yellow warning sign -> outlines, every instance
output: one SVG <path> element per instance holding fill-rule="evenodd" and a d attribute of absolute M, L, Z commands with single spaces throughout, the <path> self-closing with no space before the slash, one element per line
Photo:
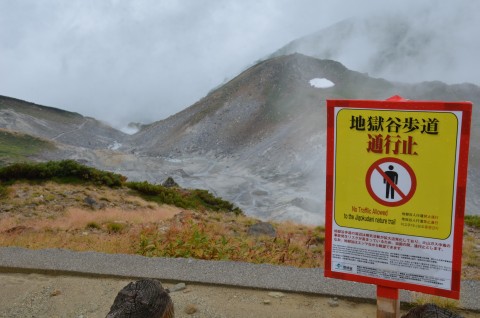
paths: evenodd
<path fill-rule="evenodd" d="M 424 112 L 420 111 L 341 108 L 336 111 L 335 124 L 334 185 L 334 219 L 337 224 L 344 227 L 416 236 L 443 239 L 449 237 L 452 229 L 452 217 L 455 201 L 456 164 L 459 154 L 459 122 L 461 113 L 453 111 Z"/>

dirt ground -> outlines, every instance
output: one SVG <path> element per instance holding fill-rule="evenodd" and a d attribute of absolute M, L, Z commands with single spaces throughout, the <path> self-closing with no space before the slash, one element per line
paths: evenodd
<path fill-rule="evenodd" d="M 376 316 L 376 308 L 375 304 L 353 302 L 343 299 L 288 293 L 275 294 L 270 291 L 199 285 L 189 285 L 184 289 L 170 293 L 175 307 L 175 317 L 273 317 L 277 318 L 296 317 L 336 317 L 363 318 Z M 67 276 L 55 276 L 35 274 L 24 274 L 0 273 L 1 286 L 0 291 L 0 317 L 35 317 L 40 318 L 57 317 L 92 318 L 106 316 L 118 292 L 133 280 L 106 278 L 91 278 Z M 465 318 L 480 317 L 480 313 L 461 313 Z M 163 284 L 165 288 L 171 288 L 173 284 Z"/>

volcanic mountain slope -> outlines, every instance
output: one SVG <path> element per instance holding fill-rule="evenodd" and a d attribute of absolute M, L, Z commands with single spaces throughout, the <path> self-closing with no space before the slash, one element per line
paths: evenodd
<path fill-rule="evenodd" d="M 51 107 L 43 106 L 4 96 L 0 96 L 0 128 L 24 133 L 51 141 L 55 141 L 62 144 L 91 149 L 102 149 L 110 147 L 121 142 L 126 135 L 97 120 L 74 113 Z"/>
<path fill-rule="evenodd" d="M 256 144 L 288 126 L 295 131 L 288 136 L 302 135 L 300 139 L 294 140 L 300 143 L 313 134 L 325 131 L 324 105 L 326 99 L 383 99 L 398 94 L 408 99 L 427 100 L 448 100 L 452 101 L 469 100 L 476 104 L 480 99 L 480 87 L 470 84 L 447 85 L 441 82 L 426 82 L 415 84 L 393 83 L 382 79 L 372 78 L 365 74 L 349 70 L 340 63 L 330 60 L 321 60 L 298 54 L 273 58 L 262 62 L 247 70 L 223 86 L 215 90 L 195 104 L 181 112 L 164 120 L 152 124 L 143 129 L 132 138 L 133 144 L 137 145 L 136 150 L 146 154 L 168 156 L 176 153 L 181 154 L 213 152 L 217 155 L 230 155 Z M 332 88 L 316 88 L 309 82 L 316 78 L 326 78 L 335 84 Z"/>
<path fill-rule="evenodd" d="M 408 84 L 394 83 L 349 70 L 340 63 L 330 60 L 321 60 L 299 54 L 271 58 L 250 68 L 223 86 L 213 91 L 194 105 L 167 119 L 151 124 L 132 137 L 124 149 L 148 157 L 170 158 L 179 161 L 172 174 L 186 186 L 193 185 L 214 190 L 220 195 L 238 204 L 248 213 L 267 218 L 291 218 L 305 222 L 316 222 L 323 218 L 323 195 L 325 179 L 325 99 L 383 99 L 398 94 L 408 99 L 429 100 L 470 100 L 477 104 L 480 102 L 480 88 L 472 84 L 449 85 L 439 82 L 426 82 L 418 84 Z M 324 78 L 334 83 L 333 87 L 316 87 L 311 85 L 311 79 Z M 476 187 L 470 187 L 469 208 L 474 209 L 479 206 L 473 199 L 480 196 Z M 472 158 L 478 158 L 478 146 L 472 146 Z M 478 180 L 478 170 L 472 169 L 472 178 Z M 479 135 L 478 124 L 473 131 L 474 137 Z M 474 121 L 478 122 L 478 112 L 476 107 Z"/>
<path fill-rule="evenodd" d="M 332 98 L 369 96 L 382 98 L 389 97 L 394 91 L 394 86 L 386 81 L 379 79 L 374 79 L 362 74 L 350 71 L 338 62 L 327 60 L 320 60 L 297 54 L 275 58 L 262 62 L 252 67 L 185 110 L 165 120 L 152 124 L 135 135 L 133 139 L 134 143 L 143 145 L 136 150 L 158 155 L 169 155 L 173 153 L 209 152 L 230 155 L 257 144 L 280 130 L 293 129 L 303 136 L 308 136 L 325 130 L 324 110 L 321 106 L 327 97 Z M 335 83 L 334 88 L 318 89 L 308 83 L 315 78 L 326 78 Z M 306 142 L 303 138 L 294 142 L 300 142 Z"/>

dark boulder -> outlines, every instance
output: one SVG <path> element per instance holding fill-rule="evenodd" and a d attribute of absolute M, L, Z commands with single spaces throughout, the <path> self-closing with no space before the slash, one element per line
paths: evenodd
<path fill-rule="evenodd" d="M 130 283 L 121 290 L 116 297 L 106 318 L 174 318 L 174 305 L 167 291 L 162 286 L 158 280 L 150 279 L 145 279 Z"/>
<path fill-rule="evenodd" d="M 162 186 L 169 188 L 175 187 L 179 187 L 179 186 L 174 180 L 172 177 L 168 177 L 162 184 Z"/>
<path fill-rule="evenodd" d="M 272 237 L 276 237 L 276 231 L 275 229 L 270 223 L 266 222 L 261 222 L 256 224 L 252 225 L 248 228 L 247 234 L 251 236 L 261 236 L 263 235 Z"/>

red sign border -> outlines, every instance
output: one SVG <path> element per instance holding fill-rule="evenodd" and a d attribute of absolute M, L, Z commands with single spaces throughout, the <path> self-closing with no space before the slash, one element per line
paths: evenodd
<path fill-rule="evenodd" d="M 374 200 L 380 204 L 385 206 L 394 207 L 402 205 L 409 201 L 413 196 L 416 190 L 416 177 L 414 172 L 412 168 L 405 162 L 399 159 L 391 157 L 387 157 L 378 160 L 374 162 L 368 170 L 366 176 L 366 184 L 367 190 Z M 408 172 L 412 178 L 411 183 L 411 188 L 409 194 L 403 200 L 390 202 L 386 201 L 379 202 L 378 197 L 373 190 L 369 178 L 375 169 L 374 165 L 378 165 L 385 162 L 393 162 L 397 164 L 402 166 Z"/>
<path fill-rule="evenodd" d="M 327 100 L 327 142 L 325 222 L 326 227 L 325 246 L 325 268 L 324 273 L 325 277 L 349 280 L 362 283 L 374 284 L 387 287 L 414 291 L 456 299 L 460 299 L 461 264 L 464 218 L 469 147 L 471 124 L 472 102 L 419 101 L 404 100 L 399 98 L 382 101 L 378 100 L 347 100 L 343 99 Z M 456 192 L 453 247 L 451 289 L 449 290 L 432 287 L 410 283 L 400 282 L 346 273 L 332 271 L 331 265 L 332 251 L 333 199 L 334 164 L 335 134 L 335 108 L 370 109 L 392 110 L 437 111 L 462 111 L 462 117 L 460 143 Z"/>

